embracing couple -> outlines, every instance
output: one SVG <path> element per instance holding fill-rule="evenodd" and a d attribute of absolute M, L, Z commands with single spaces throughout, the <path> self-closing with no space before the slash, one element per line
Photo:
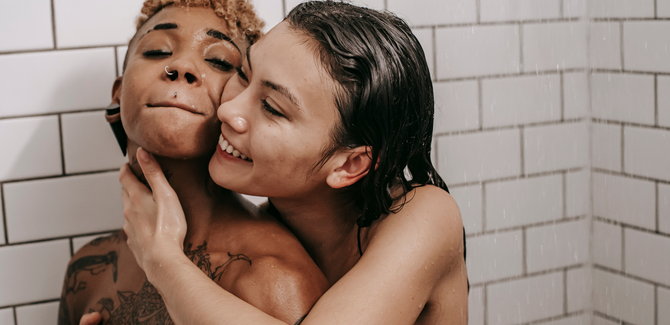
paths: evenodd
<path fill-rule="evenodd" d="M 467 286 L 463 227 L 458 207 L 432 164 L 431 151 L 434 110 L 432 83 L 422 48 L 406 23 L 392 14 L 332 1 L 316 1 L 299 4 L 286 19 L 265 35 L 251 5 L 246 0 L 146 0 L 125 59 L 123 75 L 114 82 L 111 107 L 107 116 L 130 159 L 121 169 L 125 221 L 124 230 L 90 242 L 76 253 L 66 271 L 58 324 L 467 324 Z M 270 198 L 260 208 L 244 199 L 240 193 Z"/>

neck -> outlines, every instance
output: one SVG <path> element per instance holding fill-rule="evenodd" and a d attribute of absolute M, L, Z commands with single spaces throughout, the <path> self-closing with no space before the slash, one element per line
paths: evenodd
<path fill-rule="evenodd" d="M 216 186 L 209 176 L 208 169 L 209 157 L 194 159 L 173 159 L 166 157 L 155 156 L 168 181 L 179 199 L 187 221 L 187 229 L 186 241 L 203 241 L 208 226 L 216 215 L 215 207 L 218 202 L 232 196 L 230 192 Z M 129 142 L 128 151 L 129 161 L 133 172 L 139 180 L 147 184 L 136 157 L 137 146 Z"/>
<path fill-rule="evenodd" d="M 352 200 L 345 198 L 341 191 L 328 188 L 323 191 L 331 192 L 326 195 L 321 191 L 312 191 L 320 193 L 301 197 L 297 199 L 275 198 L 270 198 L 285 224 L 296 236 L 332 285 L 348 271 L 361 258 L 358 249 L 356 220 L 360 212 Z"/>

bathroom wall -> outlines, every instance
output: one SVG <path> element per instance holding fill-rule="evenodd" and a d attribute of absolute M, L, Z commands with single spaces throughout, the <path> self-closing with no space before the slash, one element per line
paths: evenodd
<path fill-rule="evenodd" d="M 654 17 L 669 17 L 670 1 L 660 0 L 649 13 L 649 0 L 592 0 L 590 10 L 585 0 L 359 0 L 374 8 L 391 10 L 409 21 L 425 50 L 434 82 L 436 99 L 434 160 L 459 204 L 468 236 L 468 269 L 472 287 L 470 295 L 470 324 L 614 324 L 621 320 L 635 324 L 670 323 L 665 305 L 670 306 L 670 265 L 665 257 L 670 251 L 670 167 L 670 99 L 662 90 L 670 88 L 667 21 L 653 22 Z M 0 325 L 54 324 L 65 267 L 72 253 L 92 238 L 122 226 L 122 209 L 117 173 L 123 159 L 101 111 L 109 103 L 112 81 L 118 74 L 142 0 L 25 0 L 0 3 L 0 66 L 5 74 L 0 80 L 0 188 Z M 254 0 L 259 12 L 272 27 L 300 0 Z M 593 259 L 589 244 L 593 221 Z M 593 297 L 590 285 L 592 272 L 594 276 Z M 589 192 L 592 177 L 595 191 Z"/>

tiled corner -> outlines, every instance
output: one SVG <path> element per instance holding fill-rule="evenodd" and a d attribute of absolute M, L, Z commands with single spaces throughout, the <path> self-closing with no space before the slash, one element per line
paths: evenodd
<path fill-rule="evenodd" d="M 522 263 L 523 254 L 522 239 L 522 231 L 511 231 L 475 237 L 467 239 L 467 261 L 468 277 L 471 284 L 475 284 L 493 280 L 522 275 L 523 270 Z"/>
<path fill-rule="evenodd" d="M 564 118 L 566 119 L 583 118 L 589 116 L 589 83 L 587 74 L 583 72 L 575 72 L 571 73 L 563 73 L 563 88 L 564 96 L 563 100 L 564 112 Z"/>
<path fill-rule="evenodd" d="M 593 261 L 596 265 L 600 265 L 615 270 L 623 270 L 622 261 L 622 244 L 623 240 L 622 236 L 623 232 L 621 227 L 613 224 L 597 221 L 593 221 L 593 238 L 592 243 Z"/>
<path fill-rule="evenodd" d="M 659 184 L 658 189 L 659 223 L 659 231 L 670 234 L 670 185 L 664 184 Z"/>
<path fill-rule="evenodd" d="M 631 174 L 663 180 L 670 181 L 670 131 L 656 129 L 626 126 L 624 129 L 624 171 Z"/>
<path fill-rule="evenodd" d="M 621 325 L 621 322 L 615 321 L 610 320 L 596 315 L 594 315 L 593 321 L 593 325 Z"/>
<path fill-rule="evenodd" d="M 19 116 L 53 113 L 57 112 L 106 107 L 111 99 L 111 91 L 113 82 L 116 76 L 114 48 L 96 48 L 90 49 L 30 53 L 6 55 L 0 56 L 0 64 L 5 74 L 13 78 L 0 78 L 0 93 L 3 99 L 3 108 L 0 112 L 0 117 Z M 30 85 L 29 89 L 34 90 L 29 92 L 25 85 Z"/>
<path fill-rule="evenodd" d="M 594 310 L 609 316 L 617 318 L 629 323 L 644 325 L 654 325 L 654 289 L 652 285 L 619 275 L 596 269 L 594 269 L 593 284 Z"/>
<path fill-rule="evenodd" d="M 77 173 L 118 168 L 127 161 L 120 148 L 109 125 L 104 117 L 104 110 L 84 113 L 62 114 L 63 149 L 65 158 L 65 169 L 66 173 Z"/>
<path fill-rule="evenodd" d="M 435 63 L 434 56 L 433 33 L 433 28 L 416 28 L 411 31 L 416 37 L 420 44 L 423 50 L 427 63 L 430 73 L 431 77 L 435 77 L 434 61 Z"/>
<path fill-rule="evenodd" d="M 59 306 L 59 302 L 51 302 L 49 303 L 45 303 L 33 305 L 22 306 L 16 308 L 17 325 L 40 325 L 52 323 L 58 318 Z"/>
<path fill-rule="evenodd" d="M 473 80 L 472 81 L 452 82 L 444 82 L 434 83 L 433 87 L 435 100 L 435 112 L 434 133 L 442 133 L 477 129 L 480 127 L 478 82 Z"/>
<path fill-rule="evenodd" d="M 623 144 L 622 139 L 622 126 L 618 124 L 591 123 L 592 131 L 592 144 L 591 157 L 592 167 L 621 172 L 622 170 L 622 148 Z"/>
<path fill-rule="evenodd" d="M 589 229 L 587 219 L 563 223 L 559 223 L 545 226 L 527 228 L 526 233 L 526 255 L 527 271 L 531 273 L 579 264 L 587 262 L 589 258 Z"/>
<path fill-rule="evenodd" d="M 471 288 L 468 294 L 468 325 L 483 325 L 486 323 L 484 321 L 485 309 L 484 291 L 483 287 L 478 287 L 474 288 Z"/>
<path fill-rule="evenodd" d="M 108 45 L 125 44 L 131 39 L 135 32 L 135 21 L 142 7 L 142 0 L 116 0 L 112 2 L 94 2 L 83 0 L 54 0 L 55 29 L 58 48 L 82 47 Z"/>
<path fill-rule="evenodd" d="M 496 25 L 492 26 L 481 26 L 442 28 L 436 28 L 437 72 L 438 79 L 456 78 L 516 73 L 520 72 L 520 38 L 518 26 L 504 25 Z M 411 5 L 417 6 L 410 1 L 398 0 Z"/>
<path fill-rule="evenodd" d="M 658 107 L 658 124 L 661 126 L 670 127 L 670 76 L 657 76 L 657 85 Z"/>
<path fill-rule="evenodd" d="M 616 221 L 649 229 L 655 230 L 655 186 L 654 182 L 646 181 L 624 177 L 599 173 L 595 172 L 592 177 L 593 181 L 593 216 L 602 217 Z M 636 200 L 630 200 L 633 196 Z"/>
<path fill-rule="evenodd" d="M 450 188 L 451 195 L 452 195 L 459 207 L 466 233 L 471 234 L 481 232 L 483 229 L 483 218 L 482 213 L 483 209 L 482 204 L 482 189 L 481 185 L 472 185 L 463 187 Z"/>
<path fill-rule="evenodd" d="M 266 33 L 276 25 L 282 21 L 284 17 L 284 0 L 253 0 L 251 2 L 254 7 L 254 9 L 259 17 L 264 20 L 265 24 L 262 30 Z"/>
<path fill-rule="evenodd" d="M 566 123 L 553 125 L 534 127 L 524 128 L 524 165 L 526 174 L 537 173 L 583 167 L 588 165 L 588 154 L 589 150 L 588 137 L 587 125 L 584 123 Z"/>
<path fill-rule="evenodd" d="M 643 124 L 654 124 L 655 97 L 654 92 L 654 76 L 650 75 L 618 74 L 608 73 L 595 73 L 591 75 L 592 107 L 593 117 L 603 119 Z"/>
<path fill-rule="evenodd" d="M 0 151 L 3 157 L 0 161 L 0 181 L 58 175 L 62 174 L 59 127 L 57 116 L 44 116 L 46 117 L 23 118 L 0 120 Z"/>
<path fill-rule="evenodd" d="M 51 15 L 51 0 L 32 0 L 30 1 L 10 1 L 3 3 L 0 13 L 0 52 L 30 50 L 54 48 L 53 39 Z"/>
<path fill-rule="evenodd" d="M 589 15 L 593 18 L 654 18 L 654 0 L 591 0 L 589 3 Z"/>
<path fill-rule="evenodd" d="M 587 169 L 579 172 L 566 173 L 566 217 L 574 217 L 586 215 L 590 213 L 590 173 Z"/>
<path fill-rule="evenodd" d="M 567 281 L 566 286 L 567 304 L 568 302 L 567 310 L 569 313 L 578 311 L 591 309 L 592 272 L 590 267 L 581 267 L 583 268 L 572 269 L 567 271 Z"/>
<path fill-rule="evenodd" d="M 489 320 L 496 320 L 496 324 L 502 325 L 524 323 L 546 318 L 557 316 L 563 314 L 564 297 L 563 272 L 557 272 L 544 275 L 520 279 L 487 286 L 487 295 L 488 307 L 487 316 Z"/>
<path fill-rule="evenodd" d="M 492 230 L 512 227 L 548 221 L 562 219 L 563 213 L 562 174 L 499 182 L 493 182 L 485 184 L 485 199 L 486 205 L 485 214 L 486 230 Z"/>
<path fill-rule="evenodd" d="M 667 255 L 670 251 L 670 237 L 661 236 L 650 233 L 629 229 L 625 229 L 624 233 L 625 243 L 625 258 L 624 271 L 629 274 L 658 283 L 670 286 L 670 260 Z"/>
<path fill-rule="evenodd" d="M 444 0 L 440 1 L 420 0 L 411 1 L 401 0 L 387 0 L 387 9 L 393 12 L 410 23 L 409 24 L 414 26 L 421 25 L 437 25 L 476 22 L 477 14 L 476 2 L 473 0 Z"/>
<path fill-rule="evenodd" d="M 590 314 L 581 314 L 583 315 L 568 316 L 570 317 L 563 318 L 556 320 L 552 320 L 547 322 L 537 323 L 539 325 L 592 325 L 591 323 Z"/>
<path fill-rule="evenodd" d="M 488 0 L 480 0 L 480 21 L 485 22 L 531 20 L 554 19 L 560 17 L 560 6 L 561 4 L 559 0 L 516 0 L 510 1 Z"/>
<path fill-rule="evenodd" d="M 574 22 L 542 23 L 532 24 L 527 24 L 523 26 L 523 67 L 525 72 L 548 71 L 556 71 L 560 69 L 567 69 L 584 68 L 587 64 L 587 23 L 583 21 L 576 21 Z M 494 0 L 499 2 L 503 1 Z"/>
<path fill-rule="evenodd" d="M 8 237 L 8 241 L 12 243 L 79 234 L 98 232 L 122 228 L 123 223 L 123 207 L 121 199 L 121 187 L 118 181 L 118 172 L 105 173 L 5 184 L 4 189 Z"/>
<path fill-rule="evenodd" d="M 670 30 L 670 22 L 666 21 L 638 21 L 634 22 L 624 22 L 623 44 L 624 66 L 625 70 L 657 72 L 670 72 L 670 52 L 667 47 L 668 41 L 668 30 Z"/>
<path fill-rule="evenodd" d="M 488 79 L 482 80 L 482 106 L 483 112 L 482 123 L 485 128 L 541 122 L 556 121 L 561 120 L 560 78 L 558 74 L 549 75 L 529 76 Z"/>
<path fill-rule="evenodd" d="M 67 265 L 70 259 L 70 250 L 69 239 L 22 245 L 0 247 L 0 287 L 0 305 L 5 306 L 59 298 Z"/>
<path fill-rule="evenodd" d="M 439 172 L 448 184 L 455 184 L 480 181 L 520 175 L 521 171 L 520 152 L 520 135 L 519 130 L 503 130 L 460 135 L 438 137 L 438 156 Z"/>
<path fill-rule="evenodd" d="M 589 48 L 591 68 L 606 69 L 622 69 L 621 52 L 621 25 L 617 22 L 592 22 L 590 25 L 590 44 Z"/>
<path fill-rule="evenodd" d="M 670 290 L 663 288 L 659 287 L 657 295 L 657 305 L 665 307 L 658 308 L 658 324 L 670 324 L 670 308 L 667 308 L 664 306 L 670 306 Z"/>

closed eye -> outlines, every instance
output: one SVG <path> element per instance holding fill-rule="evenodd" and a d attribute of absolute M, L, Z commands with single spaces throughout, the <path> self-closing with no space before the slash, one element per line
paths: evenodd
<path fill-rule="evenodd" d="M 223 71 L 230 71 L 234 68 L 232 64 L 225 60 L 223 60 L 216 58 L 213 58 L 209 59 L 204 60 L 208 62 L 209 62 L 217 69 Z"/>
<path fill-rule="evenodd" d="M 269 113 L 273 115 L 278 117 L 282 117 L 286 118 L 285 116 L 276 110 L 264 99 L 262 100 L 261 100 L 264 111 L 265 110 Z"/>
<path fill-rule="evenodd" d="M 172 55 L 172 52 L 170 51 L 157 49 L 155 50 L 150 50 L 143 52 L 143 55 L 146 57 L 153 58 L 157 58 L 166 57 Z"/>
<path fill-rule="evenodd" d="M 243 72 L 241 67 L 237 67 L 235 68 L 239 77 L 243 80 L 248 83 L 249 82 L 248 78 L 244 72 Z"/>

